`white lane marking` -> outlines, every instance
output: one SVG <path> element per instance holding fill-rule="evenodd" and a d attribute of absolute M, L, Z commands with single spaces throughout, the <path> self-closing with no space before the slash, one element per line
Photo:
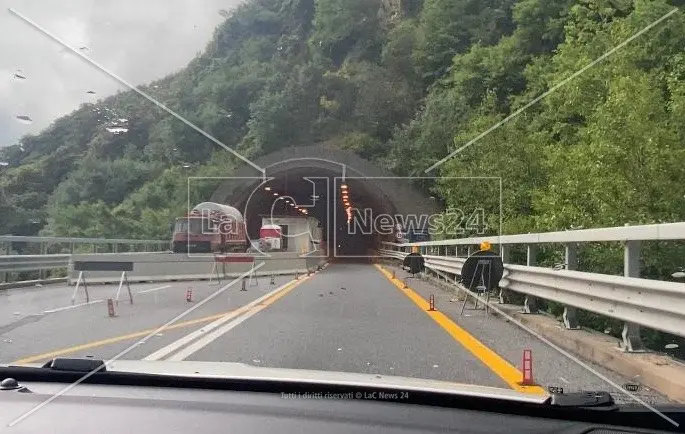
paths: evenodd
<path fill-rule="evenodd" d="M 142 360 L 151 361 L 160 360 L 165 357 L 204 335 L 225 323 L 244 313 L 245 309 L 250 309 L 281 290 L 294 281 L 290 281 L 242 307 L 237 311 L 230 313 L 223 317 L 211 323 L 201 327 L 201 328 L 181 338 L 147 356 Z"/>
<path fill-rule="evenodd" d="M 559 379 L 565 383 L 570 384 L 570 382 L 564 378 L 563 377 L 559 377 Z"/>
<path fill-rule="evenodd" d="M 167 359 L 170 361 L 182 361 L 193 354 L 228 332 L 256 314 L 268 306 L 258 306 L 250 310 L 249 310 L 217 330 L 207 334 L 186 347 Z"/>
<path fill-rule="evenodd" d="M 172 286 L 170 285 L 167 285 L 159 287 L 143 290 L 137 292 L 138 294 L 142 294 L 160 290 L 163 289 L 169 288 Z"/>
<path fill-rule="evenodd" d="M 186 345 L 202 335 L 203 333 L 207 333 L 217 327 L 236 316 L 241 312 L 233 312 L 211 323 L 201 327 L 201 328 L 179 339 L 147 356 L 142 360 L 151 361 L 160 360 L 164 357 L 173 352 Z"/>
<path fill-rule="evenodd" d="M 43 311 L 45 312 L 43 313 L 53 313 L 72 309 L 80 307 L 94 304 L 99 303 L 105 301 L 101 299 L 97 299 L 99 300 L 94 300 L 86 303 L 82 303 L 53 309 Z"/>
<path fill-rule="evenodd" d="M 265 262 L 261 262 L 260 264 L 240 276 L 195 305 L 177 315 L 173 318 L 139 341 L 129 346 L 123 351 L 118 353 L 112 358 L 88 373 L 76 381 L 70 384 L 36 406 L 25 412 L 8 424 L 11 427 L 26 419 L 38 411 L 83 382 L 99 371 L 104 368 L 111 367 L 112 363 L 129 353 L 138 346 L 140 342 L 144 342 L 153 335 L 165 330 L 172 325 L 209 302 L 221 294 L 237 282 L 256 270 L 264 266 Z"/>

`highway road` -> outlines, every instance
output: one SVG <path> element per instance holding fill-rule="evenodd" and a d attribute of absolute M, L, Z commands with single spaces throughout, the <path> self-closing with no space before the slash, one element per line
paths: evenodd
<path fill-rule="evenodd" d="M 399 279 L 391 280 L 391 268 L 359 263 L 335 263 L 310 276 L 276 276 L 273 283 L 265 276 L 242 289 L 240 279 L 211 283 L 207 281 L 132 284 L 133 305 L 123 289 L 113 317 L 108 316 L 107 298 L 115 298 L 118 285 L 89 286 L 90 304 L 81 290 L 72 305 L 73 287 L 53 285 L 42 287 L 14 289 L 0 292 L 0 363 L 40 363 L 59 356 L 159 360 L 186 360 L 240 362 L 258 366 L 339 371 L 424 378 L 515 389 L 530 393 L 541 393 L 549 386 L 560 386 L 567 390 L 607 390 L 620 402 L 631 402 L 630 398 L 614 388 L 629 381 L 597 365 L 580 366 L 525 331 L 499 317 L 488 316 L 481 310 L 459 315 L 461 303 L 449 302 L 454 296 L 422 280 L 408 279 L 408 289 L 402 283 L 405 272 L 394 268 Z M 533 378 L 539 386 L 521 386 L 521 360 L 524 349 L 532 349 L 534 361 Z M 667 403 L 667 399 L 646 388 L 637 394 L 650 404 Z M 435 294 L 438 311 L 428 312 L 429 294 Z M 607 377 L 614 386 L 595 375 L 591 369 Z M 187 289 L 192 289 L 192 301 L 186 301 Z"/>

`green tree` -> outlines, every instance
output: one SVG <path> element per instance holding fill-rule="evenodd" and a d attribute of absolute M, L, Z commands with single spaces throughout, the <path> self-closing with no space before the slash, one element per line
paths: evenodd
<path fill-rule="evenodd" d="M 315 0 L 315 11 L 313 23 L 314 29 L 309 41 L 313 48 L 322 52 L 337 65 L 342 65 L 343 61 L 349 57 L 353 60 L 376 60 L 380 54 L 381 44 L 378 22 L 378 14 L 380 7 L 380 0 Z"/>

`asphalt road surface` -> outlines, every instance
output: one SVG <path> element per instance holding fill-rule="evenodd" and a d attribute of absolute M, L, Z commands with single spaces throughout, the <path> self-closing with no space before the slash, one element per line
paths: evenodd
<path fill-rule="evenodd" d="M 247 283 L 243 292 L 241 279 L 212 283 L 205 281 L 131 284 L 132 305 L 125 286 L 114 305 L 115 316 L 109 316 L 107 299 L 116 300 L 118 285 L 89 286 L 89 303 L 85 303 L 85 294 L 81 289 L 72 304 L 74 287 L 52 285 L 43 287 L 13 289 L 0 292 L 0 363 L 40 363 L 59 356 L 130 359 L 240 362 L 258 366 L 338 371 L 434 379 L 515 389 L 538 394 L 549 386 L 560 386 L 567 390 L 607 390 L 620 402 L 631 402 L 630 398 L 614 388 L 629 381 L 599 366 L 588 364 L 581 366 L 514 325 L 480 311 L 459 315 L 460 303 L 450 303 L 450 294 L 423 281 L 409 279 L 409 288 L 404 288 L 401 279 L 389 280 L 390 272 L 369 264 L 336 263 L 308 277 L 275 276 L 273 284 L 267 276 Z M 522 386 L 521 359 L 524 349 L 531 349 L 534 355 L 533 376 L 538 386 Z M 638 396 L 652 404 L 667 403 L 667 399 L 652 391 L 643 389 Z M 435 294 L 439 312 L 429 312 L 429 294 Z M 606 376 L 614 385 L 599 378 L 592 370 Z M 188 289 L 193 291 L 191 302 L 186 299 Z M 395 268 L 398 278 L 407 274 Z"/>

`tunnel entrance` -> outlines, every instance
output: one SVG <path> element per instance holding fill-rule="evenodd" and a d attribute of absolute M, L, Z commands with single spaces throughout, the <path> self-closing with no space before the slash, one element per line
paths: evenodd
<path fill-rule="evenodd" d="M 254 162 L 267 170 L 265 176 L 248 167 L 241 169 L 233 176 L 225 178 L 210 200 L 236 207 L 243 212 L 250 240 L 258 240 L 262 224 L 272 223 L 285 227 L 290 241 L 296 238 L 291 222 L 295 219 L 306 220 L 311 217 L 316 219 L 316 229 L 312 231 L 314 238 L 319 237 L 321 249 L 330 258 L 363 260 L 374 255 L 381 241 L 396 241 L 396 216 L 416 214 L 430 214 L 438 211 L 436 204 L 413 187 L 408 179 L 397 177 L 376 167 L 367 161 L 348 151 L 319 145 L 306 147 L 290 148 L 266 156 Z"/>

